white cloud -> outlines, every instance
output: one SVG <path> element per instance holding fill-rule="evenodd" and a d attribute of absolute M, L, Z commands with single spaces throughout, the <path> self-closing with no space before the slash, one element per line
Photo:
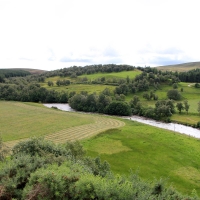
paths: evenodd
<path fill-rule="evenodd" d="M 132 65 L 148 65 L 153 66 L 158 65 L 195 61 L 199 61 L 198 49 L 200 45 L 199 37 L 200 33 L 198 26 L 198 1 L 194 0 L 177 1 L 151 0 L 108 0 L 110 1 L 100 0 L 95 1 L 91 0 L 76 0 L 72 1 L 68 0 L 17 0 L 0 0 L 0 68 L 9 67 L 23 67 L 47 69 L 49 70 L 78 65 L 106 63 L 124 63 Z"/>

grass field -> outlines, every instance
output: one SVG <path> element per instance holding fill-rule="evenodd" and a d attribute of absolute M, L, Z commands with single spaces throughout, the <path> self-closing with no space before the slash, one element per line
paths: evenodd
<path fill-rule="evenodd" d="M 30 103 L 10 102 L 0 101 L 0 130 L 1 136 L 4 142 L 7 142 L 7 145 L 11 147 L 18 142 L 18 140 L 24 139 L 36 136 L 45 136 L 46 139 L 51 140 L 55 142 L 61 143 L 66 141 L 79 139 L 87 137 L 96 134 L 105 130 L 120 127 L 124 125 L 124 123 L 118 120 L 113 119 L 108 117 L 101 117 L 97 115 L 75 113 L 65 112 L 53 109 L 49 109 L 39 104 Z"/>
<path fill-rule="evenodd" d="M 104 90 L 105 88 L 109 88 L 111 92 L 112 91 L 115 89 L 115 86 L 107 85 L 91 84 L 93 85 L 87 84 L 71 84 L 67 86 L 59 86 L 59 87 L 55 85 L 52 87 L 50 87 L 46 85 L 43 87 L 47 87 L 45 88 L 50 89 L 58 91 L 67 91 L 69 93 L 75 91 L 77 92 L 75 93 L 80 93 L 82 91 L 87 91 L 89 94 L 92 93 L 96 92 L 98 94 Z"/>
<path fill-rule="evenodd" d="M 200 140 L 196 139 L 169 131 L 153 127 L 132 121 L 126 120 L 126 126 L 113 130 L 109 130 L 90 139 L 83 141 L 83 144 L 90 156 L 100 156 L 102 160 L 106 160 L 111 164 L 111 168 L 115 173 L 124 174 L 129 174 L 130 170 L 134 172 L 139 172 L 139 176 L 146 180 L 150 180 L 162 178 L 167 180 L 167 184 L 173 186 L 180 191 L 184 193 L 190 194 L 193 189 L 197 190 L 198 194 L 200 194 L 200 144 Z"/>
<path fill-rule="evenodd" d="M 87 77 L 88 79 L 88 81 L 92 81 L 96 79 L 104 77 L 107 79 L 126 79 L 128 75 L 130 79 L 132 79 L 136 77 L 138 75 L 142 73 L 140 70 L 134 69 L 136 70 L 130 71 L 125 71 L 113 73 L 98 73 L 89 75 L 85 74 L 77 77 L 78 78 L 62 77 L 57 76 L 53 77 L 47 78 L 44 83 L 40 83 L 42 87 L 44 87 L 48 89 L 52 89 L 58 91 L 66 91 L 70 92 L 75 91 L 78 93 L 79 93 L 82 91 L 88 91 L 88 93 L 92 93 L 96 92 L 97 94 L 104 90 L 105 88 L 109 88 L 112 92 L 115 88 L 115 86 L 108 85 L 92 84 L 94 85 L 84 84 L 75 84 L 80 81 L 79 80 L 80 78 Z M 71 84 L 67 86 L 57 86 L 56 83 L 57 80 L 65 80 L 63 79 L 70 80 Z M 53 87 L 49 87 L 48 85 L 48 81 L 52 81 L 54 84 L 54 86 Z"/>
<path fill-rule="evenodd" d="M 182 87 L 183 88 L 183 92 L 180 92 L 180 93 L 182 97 L 181 101 L 179 102 L 184 102 L 182 101 L 187 100 L 189 105 L 190 105 L 189 110 L 189 115 L 192 114 L 198 114 L 197 107 L 198 109 L 198 103 L 200 100 L 200 88 L 196 88 L 194 87 L 194 83 L 188 83 L 180 82 L 178 85 L 178 90 L 180 91 Z M 127 96 L 126 97 L 126 101 L 130 101 L 133 97 L 135 95 L 137 95 L 140 99 L 141 103 L 146 106 L 150 106 L 154 107 L 154 106 L 156 102 L 157 101 L 151 100 L 150 101 L 143 98 L 143 94 L 146 92 L 139 92 L 135 94 L 130 94 Z M 169 85 L 161 85 L 160 89 L 156 90 L 155 93 L 158 97 L 158 100 L 163 100 L 167 99 L 167 91 L 173 89 L 173 87 Z M 180 101 L 175 101 L 174 103 L 175 105 Z M 148 93 L 150 93 L 149 90 Z M 186 113 L 184 110 L 183 113 L 185 112 Z M 153 92 L 153 87 L 152 90 Z M 199 120 L 200 122 L 200 117 Z"/>
<path fill-rule="evenodd" d="M 134 69 L 136 70 L 130 71 L 115 72 L 109 73 L 99 73 L 87 75 L 88 74 L 79 76 L 81 78 L 86 77 L 90 80 L 92 81 L 93 80 L 104 77 L 107 79 L 126 79 L 128 75 L 130 79 L 133 79 L 138 75 L 142 73 L 140 70 Z"/>
<path fill-rule="evenodd" d="M 80 139 L 85 148 L 90 156 L 100 156 L 102 160 L 108 160 L 114 173 L 125 174 L 129 174 L 130 169 L 134 172 L 139 171 L 139 176 L 146 180 L 150 180 L 162 178 L 167 180 L 168 185 L 172 184 L 177 189 L 181 192 L 189 194 L 195 188 L 200 195 L 200 153 L 200 149 L 199 140 L 169 131 L 135 122 L 114 117 L 79 113 L 71 113 L 47 108 L 40 104 L 0 101 L 0 129 L 1 135 L 6 144 L 11 147 L 21 139 L 37 136 L 43 136 L 48 139 L 57 143 L 62 143 L 71 140 Z"/>

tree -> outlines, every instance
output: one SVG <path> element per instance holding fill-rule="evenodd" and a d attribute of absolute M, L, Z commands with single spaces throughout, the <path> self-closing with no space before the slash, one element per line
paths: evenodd
<path fill-rule="evenodd" d="M 198 106 L 197 110 L 200 115 L 200 101 L 198 102 Z"/>
<path fill-rule="evenodd" d="M 183 109 L 184 111 L 184 107 L 182 102 L 178 102 L 176 105 L 176 106 L 178 110 L 180 114 Z"/>
<path fill-rule="evenodd" d="M 55 84 L 51 81 L 48 81 L 48 86 L 53 86 Z"/>
<path fill-rule="evenodd" d="M 161 101 L 157 101 L 155 105 L 155 112 L 158 119 L 169 117 L 172 115 L 172 109 L 173 111 L 172 105 L 169 105 L 171 104 L 167 101 L 163 100 Z"/>
<path fill-rule="evenodd" d="M 178 87 L 177 83 L 174 83 L 173 85 L 173 89 L 177 89 Z"/>
<path fill-rule="evenodd" d="M 146 91 L 143 95 L 143 98 L 147 100 L 150 100 L 150 96 Z"/>
<path fill-rule="evenodd" d="M 112 102 L 108 105 L 106 109 L 106 113 L 109 114 L 114 115 L 127 116 L 131 115 L 131 109 L 130 104 L 129 106 L 126 102 L 120 101 L 114 101 Z"/>
<path fill-rule="evenodd" d="M 187 100 L 184 101 L 184 106 L 186 107 L 184 107 L 188 115 L 189 108 L 191 106 L 189 105 Z"/>
<path fill-rule="evenodd" d="M 5 158 L 9 151 L 9 150 L 5 145 L 3 142 L 1 136 L 0 139 L 0 161 L 4 161 Z"/>
<path fill-rule="evenodd" d="M 181 96 L 178 90 L 176 89 L 171 89 L 173 90 L 169 90 L 167 93 L 167 97 L 170 99 L 176 100 L 180 100 L 181 98 Z"/>

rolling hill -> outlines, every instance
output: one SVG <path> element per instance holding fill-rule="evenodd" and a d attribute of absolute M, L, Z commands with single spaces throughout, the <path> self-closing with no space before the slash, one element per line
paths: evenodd
<path fill-rule="evenodd" d="M 185 63 L 173 65 L 160 66 L 156 67 L 158 70 L 165 71 L 171 71 L 176 72 L 174 71 L 183 72 L 188 71 L 193 69 L 200 68 L 200 62 L 188 62 L 190 63 Z"/>

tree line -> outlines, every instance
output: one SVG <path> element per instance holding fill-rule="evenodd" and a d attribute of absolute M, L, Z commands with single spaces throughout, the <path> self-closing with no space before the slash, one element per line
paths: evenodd
<path fill-rule="evenodd" d="M 0 83 L 1 83 L 5 82 L 5 78 L 14 77 L 22 77 L 26 76 L 31 75 L 31 73 L 27 71 L 18 69 L 0 69 Z"/>
<path fill-rule="evenodd" d="M 40 86 L 40 84 L 36 83 L 31 83 L 27 85 L 25 85 L 1 84 L 0 85 L 0 100 L 10 100 L 26 102 L 33 102 L 52 103 L 67 103 L 68 101 L 68 93 L 63 91 L 59 92 L 58 92 L 54 90 L 49 90 L 45 88 Z"/>

